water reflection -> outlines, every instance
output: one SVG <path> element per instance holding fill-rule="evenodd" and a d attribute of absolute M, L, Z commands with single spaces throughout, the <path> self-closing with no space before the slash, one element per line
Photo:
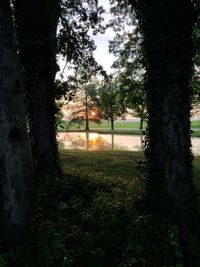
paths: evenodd
<path fill-rule="evenodd" d="M 192 150 L 194 155 L 200 155 L 200 138 L 198 137 L 193 137 L 192 140 Z"/>
<path fill-rule="evenodd" d="M 126 150 L 139 151 L 143 150 L 144 146 L 144 137 L 140 136 L 124 135 L 109 134 L 105 134 L 89 133 L 90 132 L 82 133 L 75 133 L 69 132 L 71 133 L 59 133 L 58 136 L 58 140 L 62 143 L 62 147 L 65 149 L 76 149 L 97 150 Z"/>
<path fill-rule="evenodd" d="M 64 149 L 75 149 L 98 150 L 123 150 L 138 151 L 142 151 L 144 148 L 144 136 L 136 135 L 109 134 L 105 134 L 89 133 L 90 132 L 82 133 L 71 132 L 67 133 L 59 133 L 58 135 L 58 139 Z M 192 146 L 194 155 L 200 155 L 200 138 L 192 138 Z"/>

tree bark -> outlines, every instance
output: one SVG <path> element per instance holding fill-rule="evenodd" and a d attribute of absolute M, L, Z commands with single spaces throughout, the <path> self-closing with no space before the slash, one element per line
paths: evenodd
<path fill-rule="evenodd" d="M 113 132 L 114 128 L 114 120 L 112 116 L 111 118 L 111 129 Z"/>
<path fill-rule="evenodd" d="M 142 130 L 143 130 L 143 126 L 144 120 L 143 118 L 140 118 L 140 124 L 139 129 Z"/>
<path fill-rule="evenodd" d="M 113 151 L 115 147 L 114 138 L 114 134 L 111 134 L 111 148 Z"/>
<path fill-rule="evenodd" d="M 89 114 L 88 99 L 87 90 L 84 92 L 86 93 L 85 100 L 85 131 L 89 131 Z"/>
<path fill-rule="evenodd" d="M 37 0 L 33 1 L 27 0 L 15 0 L 15 12 L 17 32 L 19 44 L 21 59 L 25 72 L 25 79 L 27 102 L 31 142 L 35 169 L 39 174 L 41 176 L 46 176 L 55 177 L 60 175 L 60 167 L 58 163 L 58 155 L 56 137 L 55 115 L 56 111 L 55 100 L 55 89 L 54 82 L 56 73 L 58 69 L 56 61 L 57 44 L 56 35 L 58 22 L 60 11 L 60 0 L 54 0 L 50 1 L 44 0 Z"/>
<path fill-rule="evenodd" d="M 2 249 L 4 248 L 10 249 L 20 244 L 25 240 L 30 229 L 31 217 L 32 161 L 30 148 L 27 131 L 27 125 L 23 100 L 22 93 L 23 95 L 20 73 L 20 69 L 17 58 L 16 46 L 13 27 L 12 15 L 9 0 L 1 0 L 0 3 L 0 171 L 2 188 L 1 205 L 1 240 L 0 244 Z"/>
<path fill-rule="evenodd" d="M 198 209 L 196 204 L 194 188 L 192 177 L 192 162 L 190 132 L 190 98 L 191 94 L 190 83 L 193 64 L 192 60 L 193 54 L 192 32 L 194 24 L 194 8 L 190 0 L 179 0 L 175 1 L 171 0 L 142 0 L 137 7 L 137 10 L 144 39 L 143 43 L 144 47 L 147 76 L 146 84 L 148 111 L 149 115 L 148 120 L 148 146 L 146 152 L 149 167 L 148 194 L 148 202 L 151 212 L 157 217 L 160 224 L 164 224 L 169 218 L 174 223 L 178 225 L 180 233 L 181 245 L 183 252 L 185 266 L 192 266 L 195 259 L 199 260 L 198 250 L 198 246 L 194 247 L 193 242 L 199 243 Z"/>
<path fill-rule="evenodd" d="M 89 150 L 90 148 L 90 142 L 89 133 L 87 130 L 86 135 L 86 150 Z"/>

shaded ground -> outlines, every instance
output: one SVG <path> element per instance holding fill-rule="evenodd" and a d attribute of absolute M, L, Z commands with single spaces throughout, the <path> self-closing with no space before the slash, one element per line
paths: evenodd
<path fill-rule="evenodd" d="M 160 235 L 148 215 L 143 213 L 140 209 L 140 200 L 144 192 L 143 181 L 139 176 L 140 170 L 144 171 L 142 162 L 143 154 L 139 152 L 119 151 L 101 151 L 95 152 L 67 150 L 61 150 L 61 159 L 64 172 L 64 179 L 57 179 L 53 185 L 48 179 L 41 179 L 38 193 L 37 214 L 35 218 L 33 235 L 29 243 L 22 248 L 8 254 L 0 254 L 0 267 L 7 267 L 84 267 L 162 267 L 183 266 L 181 260 L 181 253 L 178 246 L 176 228 L 166 229 L 166 235 Z M 194 159 L 194 174 L 198 192 L 200 192 L 200 156 Z M 152 247 L 152 237 L 157 239 Z"/>

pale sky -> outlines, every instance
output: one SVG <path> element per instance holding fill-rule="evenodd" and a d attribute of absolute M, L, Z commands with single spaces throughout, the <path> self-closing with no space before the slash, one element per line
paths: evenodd
<path fill-rule="evenodd" d="M 112 40 L 115 34 L 113 30 L 109 28 L 109 29 L 106 30 L 105 34 L 99 34 L 95 36 L 91 36 L 94 40 L 97 47 L 96 52 L 95 50 L 94 55 L 98 63 L 101 64 L 108 73 L 112 72 L 111 67 L 115 58 L 114 58 L 113 54 L 111 54 L 108 52 L 109 40 Z M 103 23 L 107 24 L 108 23 L 111 16 L 109 12 L 110 9 L 109 0 L 99 0 L 99 6 L 103 6 L 103 8 L 107 11 L 103 15 L 105 22 Z"/>
<path fill-rule="evenodd" d="M 109 27 L 104 34 L 98 34 L 94 36 L 95 35 L 90 34 L 91 38 L 94 40 L 97 47 L 94 53 L 95 58 L 98 63 L 103 66 L 104 70 L 106 70 L 109 75 L 112 71 L 111 66 L 112 65 L 115 58 L 114 58 L 113 54 L 110 54 L 108 48 L 109 44 L 109 40 L 113 39 L 115 34 L 113 30 Z M 103 15 L 104 19 L 104 23 L 106 24 L 110 21 L 111 16 L 109 12 L 110 9 L 109 0 L 99 0 L 99 6 L 103 6 L 103 7 L 106 11 Z M 62 73 L 66 61 L 61 59 L 58 60 L 60 67 L 61 71 L 57 73 L 57 78 L 61 78 L 60 77 L 61 72 L 65 77 L 70 74 L 71 74 L 71 70 L 66 69 L 64 73 Z"/>

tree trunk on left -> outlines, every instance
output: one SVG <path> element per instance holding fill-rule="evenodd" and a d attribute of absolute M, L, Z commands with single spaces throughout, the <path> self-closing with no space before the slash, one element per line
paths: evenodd
<path fill-rule="evenodd" d="M 24 67 L 25 73 L 25 84 L 27 100 L 27 108 L 30 131 L 31 143 L 35 169 L 41 177 L 47 176 L 53 178 L 60 175 L 60 167 L 58 161 L 58 153 L 56 139 L 55 115 L 56 111 L 55 100 L 55 88 L 54 83 L 55 77 L 58 67 L 56 62 L 57 42 L 56 36 L 57 28 L 60 12 L 60 0 L 36 0 L 32 1 L 28 0 L 15 0 L 14 2 L 17 33 L 18 40 L 20 51 L 21 61 Z"/>
<path fill-rule="evenodd" d="M 1 239 L 0 244 L 2 249 L 9 249 L 21 244 L 25 240 L 30 229 L 31 215 L 31 201 L 32 167 L 32 162 L 31 153 L 27 131 L 27 125 L 22 94 L 23 94 L 22 89 L 20 73 L 20 69 L 17 58 L 16 46 L 13 27 L 12 15 L 9 0 L 1 0 L 0 3 L 0 171 L 2 188 L 1 211 Z"/>

